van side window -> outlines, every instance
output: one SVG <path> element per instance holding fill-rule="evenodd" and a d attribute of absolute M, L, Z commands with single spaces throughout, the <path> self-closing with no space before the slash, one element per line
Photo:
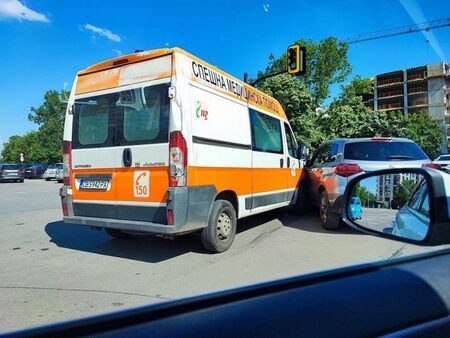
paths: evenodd
<path fill-rule="evenodd" d="M 289 127 L 287 123 L 284 123 L 285 132 L 286 136 L 288 151 L 288 152 L 291 157 L 295 157 L 297 156 L 296 151 L 298 146 L 294 136 L 293 136 L 292 132 Z"/>
<path fill-rule="evenodd" d="M 252 147 L 254 151 L 259 151 L 272 153 L 276 153 L 283 154 L 282 140 L 282 136 L 281 129 L 280 120 L 277 119 L 265 114 L 257 112 L 257 111 L 250 109 L 250 116 L 252 135 Z"/>

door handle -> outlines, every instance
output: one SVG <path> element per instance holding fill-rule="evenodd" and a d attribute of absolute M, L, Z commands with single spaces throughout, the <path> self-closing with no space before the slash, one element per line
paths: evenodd
<path fill-rule="evenodd" d="M 290 165 L 290 158 L 288 155 L 287 160 L 287 166 L 289 169 Z"/>
<path fill-rule="evenodd" d="M 284 159 L 282 157 L 280 160 L 280 168 L 283 168 L 284 163 Z"/>
<path fill-rule="evenodd" d="M 129 148 L 125 148 L 123 151 L 123 163 L 125 167 L 130 167 L 132 163 L 132 156 L 131 149 Z"/>

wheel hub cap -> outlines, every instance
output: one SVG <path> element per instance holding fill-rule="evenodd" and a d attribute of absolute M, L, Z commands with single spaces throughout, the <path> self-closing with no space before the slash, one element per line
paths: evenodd
<path fill-rule="evenodd" d="M 231 223 L 231 219 L 229 215 L 224 212 L 220 214 L 220 215 L 217 222 L 218 238 L 222 240 L 226 240 L 230 235 L 232 226 Z"/>

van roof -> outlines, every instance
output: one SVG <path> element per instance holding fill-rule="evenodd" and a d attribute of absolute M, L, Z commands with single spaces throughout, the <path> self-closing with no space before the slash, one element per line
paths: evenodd
<path fill-rule="evenodd" d="M 271 99 L 277 105 L 276 109 L 272 112 L 287 120 L 284 110 L 279 102 L 273 97 L 249 85 L 229 74 L 180 48 L 175 47 L 173 48 L 166 48 L 144 51 L 120 56 L 97 63 L 78 72 L 77 76 L 81 76 L 109 69 L 120 67 L 122 66 L 140 62 L 170 54 L 182 54 L 193 60 L 200 62 L 219 73 L 228 77 L 245 87 L 246 89 L 258 94 L 259 95 Z"/>

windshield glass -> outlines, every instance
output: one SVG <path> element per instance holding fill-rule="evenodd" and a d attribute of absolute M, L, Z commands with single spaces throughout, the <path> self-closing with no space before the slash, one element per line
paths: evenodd
<path fill-rule="evenodd" d="M 450 155 L 445 155 L 447 156 L 440 156 L 438 159 L 438 161 L 450 161 Z"/>
<path fill-rule="evenodd" d="M 425 160 L 429 158 L 426 155 L 416 144 L 408 142 L 352 142 L 346 144 L 344 150 L 344 158 L 351 160 L 374 161 L 404 160 Z"/>

